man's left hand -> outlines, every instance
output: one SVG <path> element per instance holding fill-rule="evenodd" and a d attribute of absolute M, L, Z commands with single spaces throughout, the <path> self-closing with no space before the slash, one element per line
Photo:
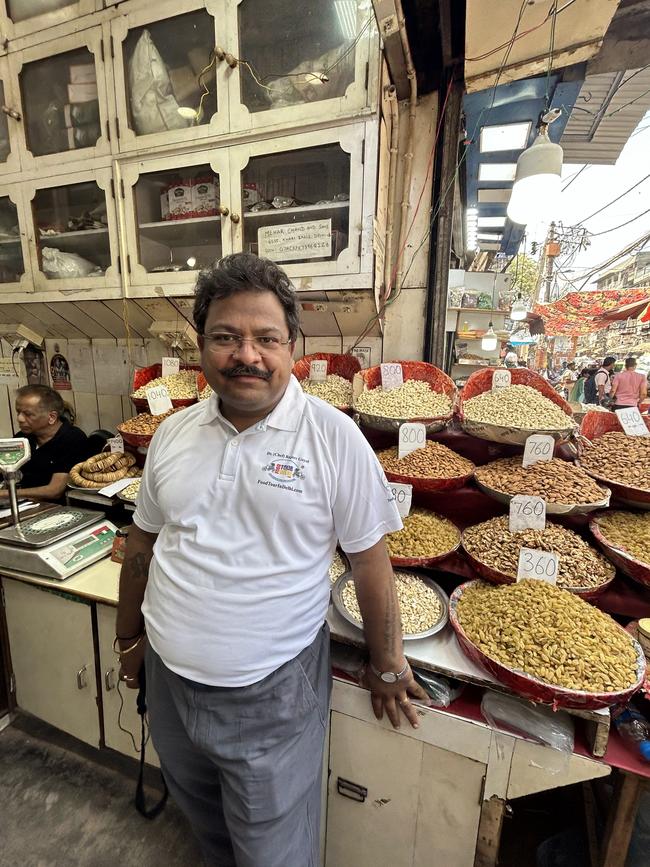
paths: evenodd
<path fill-rule="evenodd" d="M 415 705 L 410 701 L 409 696 L 418 699 L 426 706 L 430 706 L 431 702 L 426 692 L 415 680 L 409 666 L 405 675 L 395 683 L 386 683 L 371 670 L 367 665 L 361 679 L 361 684 L 370 690 L 373 709 L 376 719 L 381 720 L 385 711 L 394 728 L 399 729 L 402 712 L 414 729 L 419 727 L 418 715 Z"/>

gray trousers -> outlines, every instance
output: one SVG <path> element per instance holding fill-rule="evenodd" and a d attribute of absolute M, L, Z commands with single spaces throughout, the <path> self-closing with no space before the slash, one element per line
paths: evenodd
<path fill-rule="evenodd" d="M 313 643 L 296 657 L 256 684 L 239 688 L 211 687 L 190 681 L 168 670 L 156 653 L 149 647 L 146 658 L 147 703 L 152 737 L 171 796 L 186 815 L 200 843 L 207 864 L 211 867 L 318 867 L 322 760 L 331 689 L 328 628 L 325 623 Z"/>

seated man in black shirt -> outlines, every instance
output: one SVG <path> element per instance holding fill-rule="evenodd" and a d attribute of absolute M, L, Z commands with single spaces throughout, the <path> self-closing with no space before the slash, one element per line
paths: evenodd
<path fill-rule="evenodd" d="M 63 418 L 64 404 L 58 392 L 45 385 L 29 385 L 18 389 L 16 397 L 16 411 L 20 429 L 14 436 L 27 438 L 31 447 L 31 459 L 21 467 L 22 477 L 18 492 L 20 496 L 32 499 L 56 501 L 62 499 L 68 482 L 68 473 L 73 466 L 88 457 L 87 436 L 78 428 L 73 426 Z M 0 496 L 8 497 L 8 491 L 0 491 Z"/>

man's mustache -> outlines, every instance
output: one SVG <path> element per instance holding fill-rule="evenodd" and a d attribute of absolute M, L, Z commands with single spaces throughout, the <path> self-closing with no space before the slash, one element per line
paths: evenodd
<path fill-rule="evenodd" d="M 224 376 L 229 378 L 241 376 L 248 376 L 257 377 L 267 381 L 272 377 L 272 372 L 259 369 L 253 366 L 243 365 L 238 365 L 231 368 L 221 369 L 220 373 Z"/>

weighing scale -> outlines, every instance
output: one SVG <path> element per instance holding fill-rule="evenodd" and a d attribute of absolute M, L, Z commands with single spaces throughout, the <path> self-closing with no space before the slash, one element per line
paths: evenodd
<path fill-rule="evenodd" d="M 31 453 L 29 441 L 24 438 L 0 439 L 0 470 L 7 483 L 13 524 L 0 530 L 0 568 L 42 577 L 64 580 L 92 563 L 110 554 L 116 527 L 103 517 L 103 513 L 74 507 L 51 506 L 40 512 L 21 518 L 18 506 L 16 486 L 21 477 L 19 468 L 29 460 Z"/>

